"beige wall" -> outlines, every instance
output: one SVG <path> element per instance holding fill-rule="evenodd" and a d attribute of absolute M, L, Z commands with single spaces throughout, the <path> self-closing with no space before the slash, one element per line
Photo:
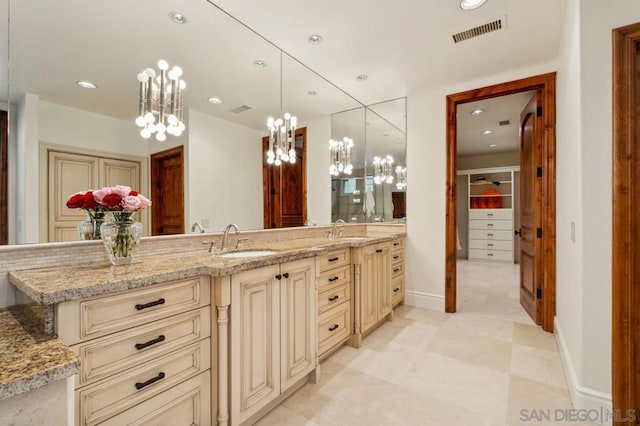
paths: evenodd
<path fill-rule="evenodd" d="M 496 167 L 517 166 L 520 164 L 520 155 L 518 150 L 513 152 L 507 152 L 484 155 L 468 156 L 461 156 L 457 157 L 457 170 L 464 170 L 480 168 Z"/>

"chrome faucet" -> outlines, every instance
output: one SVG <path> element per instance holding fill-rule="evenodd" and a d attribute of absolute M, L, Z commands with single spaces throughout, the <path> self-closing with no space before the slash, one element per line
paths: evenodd
<path fill-rule="evenodd" d="M 199 222 L 195 222 L 192 226 L 191 228 L 191 232 L 194 233 L 198 230 L 198 233 L 204 233 L 205 231 L 201 224 Z"/>
<path fill-rule="evenodd" d="M 340 225 L 345 225 L 346 223 L 343 219 L 339 219 L 334 222 L 331 233 L 331 238 L 337 238 L 342 237 L 342 235 L 343 231 L 341 229 L 338 233 L 337 226 Z"/>
<path fill-rule="evenodd" d="M 225 228 L 224 232 L 221 249 L 223 252 L 228 250 L 228 237 L 229 231 L 233 228 L 234 228 L 236 237 L 238 237 L 239 233 L 237 225 L 234 224 L 230 224 Z"/>

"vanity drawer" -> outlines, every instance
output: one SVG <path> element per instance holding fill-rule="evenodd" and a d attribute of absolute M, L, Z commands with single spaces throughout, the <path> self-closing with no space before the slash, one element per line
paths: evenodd
<path fill-rule="evenodd" d="M 513 262 L 513 251 L 486 250 L 476 249 L 469 249 L 469 259 L 476 259 L 493 260 Z"/>
<path fill-rule="evenodd" d="M 391 275 L 392 279 L 393 279 L 399 276 L 403 276 L 404 274 L 404 263 L 397 263 L 399 264 L 393 263 L 391 269 Z"/>
<path fill-rule="evenodd" d="M 350 264 L 350 248 L 345 248 L 343 249 L 335 250 L 323 255 L 317 256 L 317 269 L 320 274 L 328 270 Z"/>
<path fill-rule="evenodd" d="M 59 336 L 63 342 L 70 345 L 78 342 L 131 328 L 143 324 L 163 318 L 205 306 L 210 304 L 210 289 L 208 276 L 201 276 L 147 287 L 142 289 L 129 291 L 117 294 L 78 301 L 66 302 L 58 305 L 58 324 L 65 324 L 64 329 L 58 328 Z M 68 325 L 80 322 L 78 327 L 71 327 Z"/>
<path fill-rule="evenodd" d="M 350 282 L 346 282 L 346 283 L 331 289 L 318 294 L 318 299 L 317 303 L 318 309 L 318 313 L 322 313 L 325 312 L 333 307 L 351 299 L 351 287 Z"/>
<path fill-rule="evenodd" d="M 111 378 L 75 391 L 79 420 L 76 424 L 83 425 L 93 425 L 105 420 L 157 395 L 162 392 L 210 368 L 210 339 L 205 339 L 198 343 L 183 348 L 155 359 Z"/>
<path fill-rule="evenodd" d="M 486 219 L 490 220 L 499 219 L 512 220 L 512 210 L 508 210 L 500 209 L 502 210 L 482 209 L 469 209 L 469 219 Z"/>
<path fill-rule="evenodd" d="M 469 220 L 469 229 L 486 230 L 510 230 L 513 228 L 511 220 Z"/>
<path fill-rule="evenodd" d="M 392 279 L 391 288 L 392 301 L 392 305 L 395 305 L 400 302 L 404 299 L 405 292 L 404 285 L 405 283 L 404 276 L 402 276 Z"/>
<path fill-rule="evenodd" d="M 211 425 L 212 410 L 210 404 L 210 391 L 211 385 L 210 372 L 207 371 L 171 388 L 150 399 L 111 418 L 100 424 L 106 426 L 147 426 L 167 424 L 169 419 L 172 426 L 188 426 L 192 425 L 207 426 Z"/>
<path fill-rule="evenodd" d="M 397 250 L 406 248 L 405 247 L 405 239 L 403 238 L 399 238 L 392 240 L 391 246 L 392 250 Z"/>
<path fill-rule="evenodd" d="M 72 347 L 75 353 L 79 355 L 80 361 L 80 371 L 76 376 L 76 387 L 81 387 L 107 377 L 112 376 L 133 366 L 137 365 L 201 340 L 210 336 L 210 307 L 205 307 L 196 310 L 174 316 L 105 337 L 105 338 L 93 340 L 79 344 Z"/>
<path fill-rule="evenodd" d="M 469 240 L 469 248 L 473 249 L 477 249 L 498 250 L 508 251 L 513 249 L 513 241 L 491 240 L 475 240 L 471 239 L 473 240 Z"/>
<path fill-rule="evenodd" d="M 351 281 L 351 265 L 347 265 L 340 268 L 328 271 L 319 275 L 317 279 L 318 292 L 323 292 L 335 287 L 343 285 Z"/>
<path fill-rule="evenodd" d="M 509 241 L 513 240 L 513 235 L 512 231 L 496 230 L 469 230 L 469 238 L 474 239 L 505 240 L 509 240 Z"/>
<path fill-rule="evenodd" d="M 391 257 L 392 264 L 393 263 L 400 263 L 404 261 L 404 250 L 400 249 L 402 250 L 392 250 Z"/>
<path fill-rule="evenodd" d="M 340 343 L 351 335 L 351 316 L 350 303 L 344 303 L 318 316 L 318 352 L 320 355 Z"/>

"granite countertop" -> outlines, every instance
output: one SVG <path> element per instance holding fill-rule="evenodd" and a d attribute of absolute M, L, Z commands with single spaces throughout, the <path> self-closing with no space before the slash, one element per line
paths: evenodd
<path fill-rule="evenodd" d="M 79 361 L 77 356 L 65 345 L 56 338 L 44 333 L 42 306 L 35 304 L 27 304 L 0 309 L 0 400 L 44 386 L 54 381 L 71 377 L 79 371 Z"/>
<path fill-rule="evenodd" d="M 346 247 L 357 247 L 392 240 L 400 235 L 362 235 L 354 238 L 345 237 L 337 239 L 315 238 L 304 238 L 247 245 L 243 250 L 271 250 L 276 252 L 267 256 L 243 258 L 223 258 L 210 254 L 206 250 L 141 258 L 126 266 L 113 266 L 108 262 L 46 268 L 9 272 L 9 281 L 34 301 L 43 305 L 51 305 L 67 301 L 107 294 L 200 275 L 223 276 L 242 271 L 323 254 L 331 250 Z"/>

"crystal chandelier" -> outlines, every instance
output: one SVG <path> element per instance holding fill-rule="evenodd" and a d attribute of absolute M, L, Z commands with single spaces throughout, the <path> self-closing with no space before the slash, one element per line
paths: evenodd
<path fill-rule="evenodd" d="M 393 170 L 392 165 L 394 160 L 389 154 L 385 158 L 375 157 L 373 158 L 374 174 L 374 183 L 377 184 L 387 183 L 390 184 L 394 182 Z"/>
<path fill-rule="evenodd" d="M 297 121 L 296 117 L 287 112 L 280 118 L 276 119 L 269 117 L 267 121 L 267 125 L 269 132 L 269 147 L 266 156 L 266 160 L 269 165 L 280 166 L 283 162 L 292 164 L 296 163 L 295 136 Z M 280 113 L 282 113 L 282 86 L 283 88 L 282 80 L 283 76 L 282 67 L 282 61 L 283 53 L 281 49 L 280 54 Z"/>
<path fill-rule="evenodd" d="M 402 190 L 406 188 L 407 185 L 406 180 L 406 167 L 401 167 L 403 166 L 398 165 L 395 170 L 397 176 L 397 180 L 396 187 L 398 190 Z"/>
<path fill-rule="evenodd" d="M 180 136 L 186 127 L 183 121 L 183 93 L 186 83 L 180 79 L 183 73 L 181 67 L 175 66 L 169 71 L 169 64 L 164 60 L 158 62 L 159 73 L 150 67 L 138 74 L 137 78 L 140 84 L 139 91 L 139 115 L 135 121 L 136 125 L 142 128 L 139 135 L 148 140 L 154 133 L 156 139 L 161 142 L 166 140 L 166 134 Z"/>
<path fill-rule="evenodd" d="M 331 161 L 330 170 L 331 175 L 337 176 L 341 173 L 348 175 L 352 174 L 353 167 L 351 163 L 351 152 L 354 144 L 352 138 L 344 137 L 341 141 L 329 140 L 330 157 Z"/>

